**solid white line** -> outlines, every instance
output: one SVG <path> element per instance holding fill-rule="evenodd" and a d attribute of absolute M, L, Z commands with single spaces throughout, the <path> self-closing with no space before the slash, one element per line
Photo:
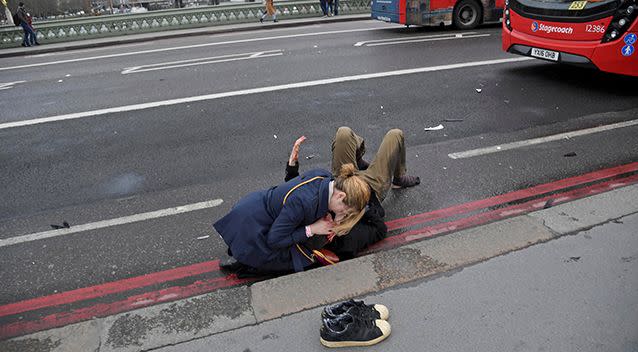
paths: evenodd
<path fill-rule="evenodd" d="M 463 68 L 526 61 L 536 59 L 529 57 L 517 57 L 515 58 L 501 59 L 425 67 L 356 75 L 286 84 L 266 87 L 255 88 L 197 96 L 123 106 L 54 116 L 34 119 L 11 122 L 0 124 L 0 130 L 5 129 L 73 119 L 92 117 L 109 114 L 141 110 L 159 107 L 231 97 L 255 94 L 300 88 L 379 78 L 430 72 Z"/>
<path fill-rule="evenodd" d="M 455 36 L 451 37 L 433 38 L 426 39 L 404 40 L 392 42 L 367 44 L 364 46 L 370 47 L 388 45 L 402 44 L 420 42 L 434 41 L 453 40 L 471 38 L 486 37 L 491 35 L 489 34 L 476 34 L 478 35 L 473 35 Z"/>
<path fill-rule="evenodd" d="M 222 198 L 213 200 L 170 208 L 107 220 L 72 226 L 68 228 L 53 230 L 42 232 L 23 235 L 5 239 L 0 239 L 0 247 L 2 247 L 49 238 L 62 236 L 80 232 L 88 231 L 102 228 L 143 221 L 163 217 L 199 210 L 215 207 L 223 203 Z"/>
<path fill-rule="evenodd" d="M 280 50 L 271 50 L 271 51 L 236 54 L 225 55 L 213 57 L 201 58 L 152 64 L 126 68 L 120 73 L 127 74 L 160 70 L 168 69 L 215 63 L 229 62 L 234 61 L 284 55 Z"/>
<path fill-rule="evenodd" d="M 63 60 L 39 63 L 7 67 L 0 67 L 0 71 L 45 66 L 59 64 L 79 62 L 93 60 L 128 56 L 169 51 L 183 50 L 188 49 L 241 43 L 261 41 L 292 38 L 312 36 L 318 36 L 332 34 L 378 30 L 387 29 L 387 27 L 382 27 L 380 28 L 368 28 L 360 29 L 342 30 L 296 34 L 259 38 L 254 38 L 210 43 L 198 44 L 183 46 L 147 50 L 134 52 L 129 52 L 105 55 L 81 58 Z"/>
<path fill-rule="evenodd" d="M 537 138 L 525 140 L 499 145 L 448 154 L 449 158 L 456 159 L 467 158 L 509 150 L 549 142 L 581 136 L 596 133 L 627 127 L 638 125 L 638 120 L 632 120 L 628 121 L 574 131 Z"/>
<path fill-rule="evenodd" d="M 478 32 L 466 32 L 462 33 L 451 33 L 432 35 L 418 36 L 406 38 L 391 38 L 375 40 L 367 41 L 361 41 L 354 44 L 355 47 L 357 47 L 372 43 L 376 43 L 391 42 L 399 40 L 420 39 L 424 39 L 442 37 L 451 37 L 467 35 L 474 34 Z"/>

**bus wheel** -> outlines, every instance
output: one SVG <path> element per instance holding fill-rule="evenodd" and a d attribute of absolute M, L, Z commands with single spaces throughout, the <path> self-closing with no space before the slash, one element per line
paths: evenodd
<path fill-rule="evenodd" d="M 476 1 L 472 0 L 462 0 L 457 3 L 454 9 L 453 14 L 453 22 L 456 28 L 463 30 L 473 29 L 479 25 L 481 21 L 482 13 L 482 8 Z"/>

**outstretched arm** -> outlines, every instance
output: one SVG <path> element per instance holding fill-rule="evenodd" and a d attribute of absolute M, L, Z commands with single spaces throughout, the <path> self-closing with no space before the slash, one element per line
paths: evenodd
<path fill-rule="evenodd" d="M 286 174 L 284 179 L 286 182 L 293 178 L 297 177 L 299 174 L 298 154 L 299 154 L 300 145 L 306 140 L 306 136 L 302 136 L 296 140 L 294 144 L 290 155 L 289 160 L 286 166 Z"/>

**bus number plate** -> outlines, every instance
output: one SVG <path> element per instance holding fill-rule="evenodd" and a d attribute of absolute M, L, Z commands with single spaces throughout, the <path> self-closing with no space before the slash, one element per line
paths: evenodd
<path fill-rule="evenodd" d="M 558 61 L 559 56 L 559 52 L 547 50 L 543 49 L 533 48 L 532 47 L 531 56 L 535 57 L 554 61 Z"/>

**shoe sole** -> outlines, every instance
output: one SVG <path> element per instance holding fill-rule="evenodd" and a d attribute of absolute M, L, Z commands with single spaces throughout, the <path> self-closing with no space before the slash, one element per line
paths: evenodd
<path fill-rule="evenodd" d="M 325 346 L 330 348 L 349 347 L 360 347 L 371 346 L 376 344 L 386 339 L 391 333 L 391 329 L 390 325 L 386 321 L 378 319 L 376 325 L 381 329 L 382 335 L 372 340 L 366 341 L 327 341 L 320 337 L 320 343 Z"/>

